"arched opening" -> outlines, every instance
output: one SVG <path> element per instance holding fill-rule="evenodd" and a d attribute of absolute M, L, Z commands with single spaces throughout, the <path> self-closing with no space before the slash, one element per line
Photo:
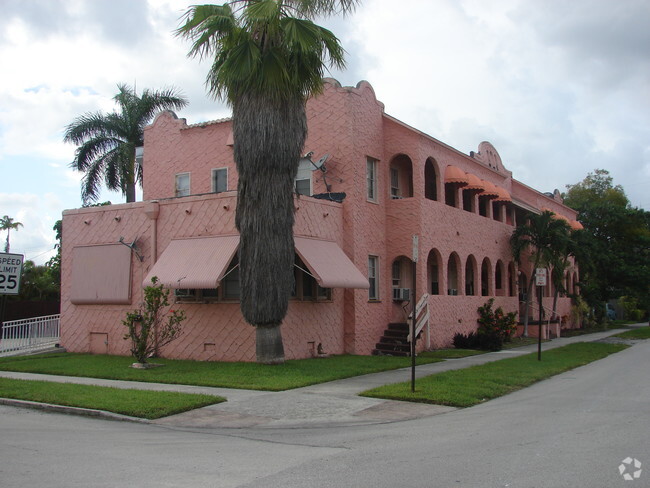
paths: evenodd
<path fill-rule="evenodd" d="M 440 272 L 442 264 L 442 259 L 438 249 L 433 249 L 428 253 L 427 264 L 427 282 L 429 286 L 429 293 L 432 295 L 439 295 L 442 288 L 441 285 L 441 277 Z"/>
<path fill-rule="evenodd" d="M 488 296 L 492 295 L 492 288 L 491 277 L 492 273 L 491 270 L 491 264 L 488 258 L 484 258 L 482 262 L 481 269 L 481 296 Z"/>
<path fill-rule="evenodd" d="M 519 291 L 518 298 L 519 296 L 519 301 L 522 302 L 526 300 L 527 292 L 527 279 L 526 274 L 522 271 L 519 272 L 518 281 L 518 285 Z"/>
<path fill-rule="evenodd" d="M 450 255 L 447 266 L 448 295 L 455 296 L 459 294 L 458 290 L 461 284 L 460 277 L 460 260 L 457 254 L 455 252 Z"/>
<path fill-rule="evenodd" d="M 404 256 L 399 256 L 393 260 L 391 267 L 391 281 L 393 292 L 393 300 L 401 301 L 406 300 L 405 296 L 405 292 L 401 291 L 406 289 L 411 290 L 412 286 L 412 261 L 408 258 Z"/>
<path fill-rule="evenodd" d="M 465 272 L 465 295 L 469 296 L 473 296 L 477 293 L 475 292 L 476 270 L 476 260 L 471 254 L 467 259 L 466 263 Z"/>
<path fill-rule="evenodd" d="M 390 184 L 389 195 L 391 199 L 396 199 L 409 198 L 413 196 L 413 167 L 411 159 L 406 154 L 397 154 L 391 161 L 389 167 L 389 182 Z"/>
<path fill-rule="evenodd" d="M 512 297 L 516 296 L 516 288 L 517 288 L 515 263 L 511 261 L 508 266 L 508 296 Z"/>
<path fill-rule="evenodd" d="M 576 272 L 574 272 L 572 281 L 573 285 L 572 289 L 572 293 L 577 295 L 579 292 L 579 280 L 578 273 Z"/>
<path fill-rule="evenodd" d="M 462 188 L 468 185 L 469 179 L 466 173 L 455 166 L 450 165 L 445 168 L 445 203 L 450 206 L 458 208 L 462 208 L 462 199 L 461 188 Z"/>
<path fill-rule="evenodd" d="M 505 296 L 505 280 L 504 265 L 502 261 L 498 260 L 495 267 L 495 296 Z"/>
<path fill-rule="evenodd" d="M 429 157 L 425 163 L 425 198 L 431 200 L 438 201 L 438 192 L 439 170 L 437 164 L 433 158 Z"/>

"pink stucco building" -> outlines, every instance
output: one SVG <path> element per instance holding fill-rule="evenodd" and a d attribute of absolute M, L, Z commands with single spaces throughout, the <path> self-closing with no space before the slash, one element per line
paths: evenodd
<path fill-rule="evenodd" d="M 419 338 L 419 348 L 448 347 L 455 333 L 476 330 L 477 308 L 492 296 L 507 311 L 518 311 L 520 295 L 533 274 L 529 266 L 516 267 L 508 243 L 514 227 L 528 213 L 549 209 L 576 226 L 576 212 L 562 204 L 558 194 L 543 194 L 513 179 L 492 144 L 481 142 L 476 151 L 466 155 L 386 114 L 367 81 L 349 88 L 327 79 L 324 93 L 308 102 L 309 136 L 304 150 L 312 156 L 301 161 L 296 184 L 296 288 L 282 330 L 287 358 L 311 357 L 319 347 L 327 353 L 372 354 L 389 323 L 404 322 L 412 280 L 413 235 L 418 237 L 418 260 L 416 268 L 417 298 L 427 292 L 430 317 Z M 62 345 L 70 351 L 121 354 L 130 352 L 122 319 L 142 302 L 142 288 L 154 274 L 174 291 L 176 306 L 187 313 L 183 336 L 163 351 L 165 357 L 205 360 L 255 360 L 254 329 L 243 321 L 238 304 L 237 233 L 234 223 L 237 173 L 233 160 L 231 121 L 227 119 L 190 125 L 170 112 L 161 113 L 145 130 L 143 202 L 64 211 L 63 222 L 62 285 Z M 559 298 L 559 315 L 569 315 L 570 298 Z M 574 290 L 578 271 L 574 266 L 567 275 L 568 289 Z M 546 290 L 545 306 L 551 307 L 552 290 Z"/>

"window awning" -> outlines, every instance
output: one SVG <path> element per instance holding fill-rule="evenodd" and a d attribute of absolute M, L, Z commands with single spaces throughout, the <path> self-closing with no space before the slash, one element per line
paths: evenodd
<path fill-rule="evenodd" d="M 468 181 L 468 185 L 464 187 L 464 190 L 476 190 L 481 192 L 485 190 L 485 186 L 482 180 L 475 175 L 471 173 L 466 173 Z"/>
<path fill-rule="evenodd" d="M 496 188 L 498 195 L 498 196 L 495 200 L 495 201 L 500 202 L 510 202 L 513 200 L 512 199 L 509 192 L 503 188 L 497 186 Z"/>
<path fill-rule="evenodd" d="M 485 180 L 481 180 L 481 181 L 484 186 L 484 192 L 479 196 L 484 196 L 490 198 L 497 198 L 499 197 L 499 193 L 498 188 L 494 184 L 490 182 Z"/>
<path fill-rule="evenodd" d="M 143 282 L 143 286 L 151 286 L 151 277 L 156 276 L 161 284 L 168 288 L 207 289 L 217 288 L 237 250 L 239 243 L 239 235 L 202 237 L 172 240 L 149 272 Z"/>
<path fill-rule="evenodd" d="M 466 185 L 470 182 L 465 172 L 453 165 L 448 165 L 445 170 L 445 183 L 453 183 L 462 185 Z"/>
<path fill-rule="evenodd" d="M 367 279 L 356 267 L 339 246 L 333 242 L 303 237 L 294 237 L 295 247 L 296 252 L 308 268 L 320 286 L 326 288 L 358 288 L 369 289 L 369 283 Z"/>

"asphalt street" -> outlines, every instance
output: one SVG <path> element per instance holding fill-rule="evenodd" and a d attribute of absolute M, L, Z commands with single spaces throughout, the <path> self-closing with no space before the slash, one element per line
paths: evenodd
<path fill-rule="evenodd" d="M 453 410 L 410 420 L 361 424 L 343 423 L 323 427 L 301 426 L 214 428 L 120 422 L 0 406 L 0 486 L 15 487 L 290 487 L 590 487 L 650 487 L 650 350 L 650 341 L 642 341 L 622 352 L 539 383 L 531 387 L 469 409 Z"/>

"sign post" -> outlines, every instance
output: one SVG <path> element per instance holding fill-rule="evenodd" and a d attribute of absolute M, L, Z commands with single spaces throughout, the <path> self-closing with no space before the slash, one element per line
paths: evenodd
<path fill-rule="evenodd" d="M 20 290 L 20 282 L 22 274 L 23 262 L 24 256 L 20 254 L 0 253 L 0 294 L 1 298 L 0 317 L 0 323 L 4 322 L 6 299 L 6 295 L 18 295 Z"/>
<path fill-rule="evenodd" d="M 413 247 L 412 254 L 413 259 L 412 274 L 412 292 L 413 290 L 411 301 L 413 305 L 410 324 L 410 332 L 411 342 L 410 346 L 411 358 L 411 392 L 415 392 L 415 379 L 416 357 L 416 346 L 415 327 L 417 318 L 416 315 L 417 310 L 416 277 L 416 265 L 418 260 L 419 248 L 419 240 L 418 235 L 413 235 L 412 238 Z"/>
<path fill-rule="evenodd" d="M 538 339 L 538 361 L 541 361 L 541 354 L 542 332 L 542 316 L 543 296 L 542 292 L 543 288 L 547 285 L 547 272 L 546 268 L 537 268 L 535 278 L 538 292 L 539 312 Z"/>

